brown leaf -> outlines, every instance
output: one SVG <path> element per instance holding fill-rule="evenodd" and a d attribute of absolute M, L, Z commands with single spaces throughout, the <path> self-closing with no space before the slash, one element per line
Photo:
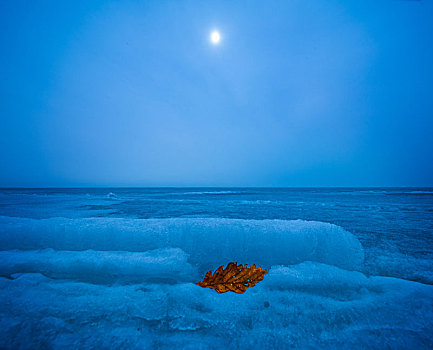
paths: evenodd
<path fill-rule="evenodd" d="M 203 281 L 196 284 L 202 287 L 214 289 L 219 293 L 224 293 L 230 291 L 237 293 L 244 293 L 248 287 L 253 287 L 258 282 L 262 280 L 267 272 L 266 270 L 259 267 L 256 268 L 254 264 L 248 268 L 246 264 L 244 265 L 232 262 L 227 265 L 226 269 L 223 269 L 223 266 L 218 267 L 213 275 L 212 271 L 208 271 L 205 276 Z"/>

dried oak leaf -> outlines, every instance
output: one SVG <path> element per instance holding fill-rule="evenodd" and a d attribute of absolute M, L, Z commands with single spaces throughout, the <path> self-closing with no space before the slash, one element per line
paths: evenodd
<path fill-rule="evenodd" d="M 224 270 L 222 266 L 218 267 L 213 275 L 212 271 L 208 271 L 205 276 L 203 281 L 196 284 L 202 287 L 214 289 L 219 293 L 224 293 L 230 291 L 237 293 L 244 293 L 249 287 L 253 287 L 256 283 L 262 280 L 267 272 L 266 270 L 259 267 L 256 268 L 254 264 L 248 268 L 246 264 L 244 265 L 230 262 Z"/>

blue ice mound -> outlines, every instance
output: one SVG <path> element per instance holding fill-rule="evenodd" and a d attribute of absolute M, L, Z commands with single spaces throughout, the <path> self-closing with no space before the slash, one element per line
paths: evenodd
<path fill-rule="evenodd" d="M 50 248 L 36 251 L 0 251 L 0 276 L 6 276 L 10 277 L 16 274 L 29 273 L 40 273 L 47 277 L 55 279 L 68 279 L 99 284 L 110 284 L 114 283 L 127 284 L 150 282 L 155 283 L 177 283 L 189 281 L 197 275 L 196 271 L 187 261 L 188 255 L 179 248 L 173 248 L 159 249 L 143 252 L 95 251 L 91 250 L 81 251 L 57 251 Z"/>
<path fill-rule="evenodd" d="M 433 286 L 389 277 L 367 277 L 356 271 L 349 271 L 325 264 L 307 262 L 296 265 L 272 268 L 264 280 L 241 295 L 233 293 L 218 294 L 211 290 L 198 287 L 192 283 L 164 284 L 111 285 L 84 283 L 71 280 L 54 280 L 41 275 L 28 273 L 12 279 L 0 278 L 0 348 L 10 349 L 21 348 L 43 349 L 50 348 L 83 348 L 94 349 L 117 348 L 140 349 L 289 349 L 432 349 L 433 305 Z"/>
<path fill-rule="evenodd" d="M 273 220 L 189 219 L 160 219 L 144 220 L 105 218 L 74 219 L 56 218 L 38 220 L 0 217 L 0 348 L 63 348 L 198 349 L 282 349 L 291 348 L 348 349 L 384 348 L 411 349 L 433 349 L 431 333 L 433 326 L 433 286 L 391 277 L 367 276 L 357 270 L 363 265 L 363 248 L 354 236 L 339 226 L 318 222 Z M 194 284 L 208 271 L 231 260 L 259 264 L 269 269 L 265 279 L 243 294 L 228 293 L 220 294 Z"/>
<path fill-rule="evenodd" d="M 189 262 L 198 267 L 200 273 L 232 261 L 258 265 L 268 268 L 274 265 L 288 265 L 311 261 L 332 265 L 349 270 L 360 270 L 364 260 L 363 248 L 355 236 L 338 226 L 327 223 L 297 220 L 293 221 L 279 220 L 251 220 L 212 218 L 137 219 L 98 218 L 78 219 L 54 218 L 40 220 L 2 217 L 0 221 L 0 250 L 21 249 L 30 250 L 51 248 L 57 250 L 82 250 L 143 252 L 163 248 L 179 248 L 189 255 Z"/>

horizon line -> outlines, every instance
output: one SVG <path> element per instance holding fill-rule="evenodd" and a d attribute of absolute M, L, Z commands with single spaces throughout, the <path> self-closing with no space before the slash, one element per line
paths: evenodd
<path fill-rule="evenodd" d="M 0 190 L 4 190 L 37 189 L 105 189 L 152 189 L 164 189 L 162 188 L 170 189 L 179 188 L 177 189 L 186 188 L 230 188 L 257 189 L 307 189 L 320 188 L 327 189 L 325 188 L 341 189 L 378 188 L 400 189 L 421 188 L 428 188 L 433 189 L 433 186 L 62 186 L 58 187 L 54 186 L 40 187 L 23 187 L 0 187 Z"/>

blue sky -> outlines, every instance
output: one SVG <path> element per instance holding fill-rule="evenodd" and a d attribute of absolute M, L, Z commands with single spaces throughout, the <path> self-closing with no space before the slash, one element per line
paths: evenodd
<path fill-rule="evenodd" d="M 0 186 L 42 187 L 47 186 L 433 186 L 433 1 L 333 1 L 325 0 L 269 1 L 29 1 L 11 0 L 0 2 Z M 208 37 L 214 28 L 220 31 L 222 38 L 220 45 L 212 45 Z"/>

